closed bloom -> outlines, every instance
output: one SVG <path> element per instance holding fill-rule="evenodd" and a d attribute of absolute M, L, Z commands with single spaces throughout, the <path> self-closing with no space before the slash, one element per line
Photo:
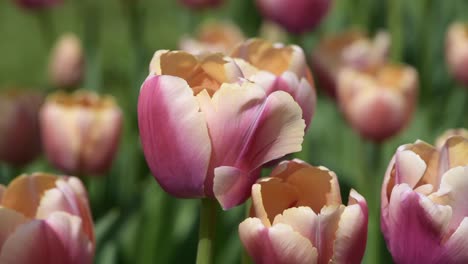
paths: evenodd
<path fill-rule="evenodd" d="M 290 153 L 300 151 L 303 138 L 305 125 L 301 115 L 301 109 L 288 93 L 280 91 L 267 94 L 262 87 L 247 81 L 242 81 L 242 72 L 233 60 L 220 54 L 196 56 L 180 51 L 157 51 L 151 63 L 150 68 L 151 73 L 141 87 L 138 105 L 138 118 L 141 141 L 147 162 L 153 174 L 164 190 L 175 196 L 184 198 L 215 197 L 226 210 L 243 202 L 249 195 L 251 186 L 258 177 L 261 165 Z"/>
<path fill-rule="evenodd" d="M 63 4 L 63 0 L 15 0 L 15 3 L 21 7 L 25 9 L 34 10 L 49 8 L 59 4 Z"/>
<path fill-rule="evenodd" d="M 314 50 L 311 57 L 312 67 L 319 84 L 331 97 L 336 97 L 336 84 L 340 70 L 345 67 L 349 67 L 361 70 L 366 70 L 374 68 L 385 63 L 389 54 L 390 42 L 390 35 L 386 32 L 380 32 L 372 39 L 367 37 L 363 32 L 357 31 L 349 31 L 343 33 L 324 37 L 319 43 Z"/>
<path fill-rule="evenodd" d="M 368 209 L 365 199 L 355 191 L 351 189 L 348 206 L 342 204 L 338 181 L 335 173 L 324 167 L 315 167 L 299 160 L 281 162 L 273 171 L 269 178 L 262 179 L 252 186 L 252 200 L 251 217 L 242 222 L 239 227 L 240 238 L 245 248 L 256 263 L 275 264 L 317 263 L 321 264 L 336 263 L 360 263 L 364 254 L 367 236 Z"/>
<path fill-rule="evenodd" d="M 23 175 L 18 177 L 10 183 L 8 187 L 0 185 L 0 264 L 28 264 L 32 263 L 45 264 L 89 264 L 93 262 L 95 239 L 92 219 L 85 190 L 80 180 L 74 177 L 58 177 L 48 174 L 37 173 L 30 175 Z"/>
<path fill-rule="evenodd" d="M 338 100 L 341 108 L 346 118 L 351 125 L 362 137 L 378 142 L 380 142 L 394 135 L 407 125 L 411 118 L 417 98 L 418 80 L 417 72 L 411 66 L 395 65 L 387 64 L 370 71 L 360 71 L 349 67 L 342 70 L 339 75 L 338 84 Z"/>
<path fill-rule="evenodd" d="M 120 138 L 122 123 L 122 114 L 120 109 L 116 104 L 113 97 L 109 96 L 100 96 L 91 92 L 79 91 L 71 95 L 63 93 L 56 93 L 49 96 L 40 113 L 40 118 L 43 143 L 47 157 L 52 164 L 64 172 L 71 174 L 103 174 L 109 169 L 116 152 Z"/>
<path fill-rule="evenodd" d="M 386 172 L 381 195 L 381 228 L 390 251 L 396 263 L 468 263 L 468 209 L 467 205 L 468 195 L 468 139 L 459 136 L 449 137 L 442 148 L 438 149 L 421 141 L 399 147 L 391 161 Z"/>
<path fill-rule="evenodd" d="M 80 40 L 75 34 L 65 34 L 57 41 L 51 55 L 49 67 L 49 74 L 51 82 L 55 87 L 66 88 L 77 86 L 82 80 L 84 72 L 84 55 Z"/>
<path fill-rule="evenodd" d="M 208 8 L 212 8 L 220 6 L 223 2 L 223 0 L 179 0 L 181 3 L 188 7 L 196 10 L 201 9 Z"/>
<path fill-rule="evenodd" d="M 292 33 L 301 34 L 311 30 L 317 26 L 325 16 L 327 14 L 332 1 L 330 0 L 256 0 L 257 4 L 262 14 L 265 18 L 273 21 L 281 25 Z"/>
<path fill-rule="evenodd" d="M 44 99 L 40 94 L 24 91 L 8 91 L 0 94 L 0 160 L 15 166 L 23 166 L 30 162 L 38 156 L 41 150 L 40 139 L 40 134 L 38 112 Z"/>
<path fill-rule="evenodd" d="M 206 23 L 201 26 L 194 38 L 183 37 L 179 44 L 181 50 L 183 50 L 193 54 L 202 53 L 210 53 L 219 52 L 227 54 L 238 44 L 244 41 L 245 37 L 239 27 L 229 22 L 217 22 L 213 21 L 213 22 Z"/>
<path fill-rule="evenodd" d="M 457 22 L 450 25 L 446 37 L 446 59 L 448 66 L 449 70 L 454 76 L 457 80 L 466 85 L 468 85 L 468 70 L 467 72 L 468 64 L 468 25 L 460 22 Z"/>
<path fill-rule="evenodd" d="M 286 46 L 280 43 L 272 43 L 268 41 L 260 39 L 251 39 L 239 45 L 233 52 L 232 56 L 243 60 L 236 60 L 236 62 L 242 70 L 244 77 L 251 81 L 260 85 L 269 93 L 280 90 L 290 93 L 302 109 L 304 119 L 308 128 L 315 110 L 316 96 L 314 85 L 310 70 L 307 65 L 305 56 L 303 51 L 299 46 L 293 45 Z"/>

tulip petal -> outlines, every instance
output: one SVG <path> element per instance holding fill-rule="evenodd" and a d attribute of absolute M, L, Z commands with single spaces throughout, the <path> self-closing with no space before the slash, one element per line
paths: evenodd
<path fill-rule="evenodd" d="M 351 190 L 349 199 L 350 201 L 348 206 L 344 210 L 341 216 L 336 233 L 336 237 L 334 245 L 333 262 L 336 263 L 354 263 L 359 264 L 363 258 L 366 246 L 368 221 L 368 209 L 367 204 L 364 198 L 354 190 Z"/>
<path fill-rule="evenodd" d="M 15 231 L 16 227 L 26 222 L 26 218 L 21 214 L 13 210 L 7 208 L 1 207 L 0 208 L 0 249 L 1 249 L 4 243 L 10 234 Z"/>
<path fill-rule="evenodd" d="M 150 76 L 144 83 L 141 89 L 138 106 L 138 116 L 141 141 L 147 162 L 153 174 L 164 190 L 173 195 L 180 197 L 204 197 L 204 183 L 210 158 L 211 146 L 205 119 L 199 108 L 192 91 L 185 81 L 179 78 L 170 76 Z"/>
<path fill-rule="evenodd" d="M 461 136 L 455 136 L 451 137 L 446 141 L 441 150 L 440 164 L 439 167 L 439 173 L 442 173 L 452 168 L 459 166 L 468 166 L 468 139 Z"/>
<path fill-rule="evenodd" d="M 285 224 L 291 226 L 293 230 L 299 233 L 303 236 L 307 238 L 312 242 L 312 238 L 314 238 L 319 228 L 317 224 L 318 220 L 318 217 L 311 208 L 307 207 L 294 207 L 286 210 L 281 214 L 277 215 L 274 220 L 273 225 L 280 224 L 280 223 Z"/>
<path fill-rule="evenodd" d="M 318 252 L 320 252 L 319 257 L 319 263 L 329 263 L 333 256 L 334 241 L 336 240 L 336 232 L 339 226 L 339 222 L 342 214 L 346 206 L 340 205 L 330 205 L 328 206 L 324 206 L 318 215 L 318 218 L 316 222 L 317 230 L 315 236 L 311 238 L 313 246 L 317 248 Z"/>
<path fill-rule="evenodd" d="M 0 184 L 0 205 L 2 200 L 3 195 L 6 190 L 6 187 L 4 185 Z"/>
<path fill-rule="evenodd" d="M 460 225 L 450 238 L 446 241 L 445 246 L 445 251 L 446 249 L 445 256 L 441 259 L 446 263 L 468 263 L 468 244 L 466 240 L 468 236 L 468 217 L 466 217 L 461 221 Z"/>
<path fill-rule="evenodd" d="M 425 162 L 417 154 L 412 151 L 408 150 L 404 150 L 402 151 L 397 151 L 396 155 L 395 170 L 396 168 L 395 183 L 397 184 L 406 183 L 412 188 L 414 188 L 423 176 L 425 171 L 427 167 Z"/>
<path fill-rule="evenodd" d="M 55 187 L 56 177 L 46 174 L 41 174 L 37 173 L 30 176 L 19 176 L 10 183 L 3 195 L 2 202 L 2 206 L 9 208 L 22 213 L 26 218 L 34 218 L 42 196 L 45 191 Z"/>
<path fill-rule="evenodd" d="M 247 219 L 239 225 L 239 230 L 240 238 L 248 252 L 250 256 L 254 259 L 255 263 L 264 264 L 283 264 L 316 263 L 318 254 L 316 249 L 312 245 L 309 240 L 293 230 L 290 226 L 283 224 L 278 224 L 267 229 L 258 218 L 250 218 Z"/>

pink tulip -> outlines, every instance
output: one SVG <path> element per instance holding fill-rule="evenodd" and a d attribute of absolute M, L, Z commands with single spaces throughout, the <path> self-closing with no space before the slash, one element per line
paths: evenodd
<path fill-rule="evenodd" d="M 390 37 L 388 33 L 384 32 L 380 32 L 372 39 L 368 38 L 365 34 L 359 31 L 350 31 L 335 35 L 325 36 L 316 47 L 311 55 L 312 68 L 320 86 L 323 89 L 332 97 L 336 98 L 336 84 L 340 70 L 346 67 L 349 67 L 361 70 L 366 70 L 374 68 L 385 63 L 389 54 L 390 42 Z"/>
<path fill-rule="evenodd" d="M 381 228 L 390 251 L 396 263 L 468 263 L 468 209 L 467 205 L 468 195 L 468 139 L 459 136 L 455 136 L 448 139 L 440 150 L 421 141 L 399 147 L 389 165 L 385 177 L 381 195 Z"/>
<path fill-rule="evenodd" d="M 310 71 L 307 65 L 305 56 L 303 51 L 299 46 L 293 45 L 286 46 L 280 43 L 272 43 L 268 41 L 260 39 L 251 39 L 239 45 L 233 52 L 232 56 L 246 61 L 236 60 L 237 63 L 242 70 L 245 78 L 263 87 L 268 94 L 277 91 L 284 91 L 289 93 L 301 107 L 306 125 L 308 127 L 312 119 L 315 110 L 316 96 L 314 85 Z"/>
<path fill-rule="evenodd" d="M 199 29 L 194 38 L 183 37 L 179 44 L 180 49 L 188 52 L 194 54 L 210 53 L 219 52 L 227 54 L 238 44 L 244 41 L 245 38 L 240 28 L 234 24 L 227 22 L 215 22 L 204 23 Z"/>
<path fill-rule="evenodd" d="M 188 7 L 196 10 L 201 9 L 208 8 L 212 8 L 220 6 L 224 1 L 222 0 L 179 0 L 181 3 Z"/>
<path fill-rule="evenodd" d="M 417 94 L 418 84 L 417 72 L 411 66 L 393 65 L 388 64 L 370 71 L 364 72 L 349 67 L 341 70 L 338 79 L 338 101 L 343 112 L 346 118 L 353 128 L 364 138 L 378 142 L 380 142 L 394 135 L 403 129 L 407 125 L 410 120 L 415 107 Z"/>
<path fill-rule="evenodd" d="M 242 222 L 239 226 L 240 239 L 249 254 L 257 264 L 278 264 L 317 263 L 321 264 L 336 263 L 360 263 L 364 254 L 367 236 L 368 207 L 365 199 L 355 191 L 351 189 L 348 206 L 342 204 L 339 185 L 335 173 L 324 167 L 315 167 L 299 160 L 281 162 L 273 171 L 269 178 L 260 179 L 257 183 L 252 186 L 252 200 L 251 217 Z"/>
<path fill-rule="evenodd" d="M 450 71 L 454 76 L 457 80 L 466 85 L 468 85 L 468 70 L 467 72 L 468 64 L 468 24 L 464 24 L 459 22 L 456 22 L 451 25 L 448 30 L 446 38 L 446 60 Z"/>
<path fill-rule="evenodd" d="M 141 141 L 147 162 L 153 174 L 164 190 L 175 196 L 184 198 L 215 197 L 226 210 L 243 202 L 249 196 L 250 188 L 257 178 L 262 165 L 292 152 L 300 151 L 304 133 L 304 124 L 300 108 L 289 94 L 279 91 L 267 95 L 261 86 L 239 79 L 243 76 L 236 63 L 231 59 L 218 54 L 197 57 L 184 52 L 157 51 L 151 63 L 150 69 L 151 73 L 142 85 L 138 105 L 138 116 Z"/>
<path fill-rule="evenodd" d="M 37 173 L 30 175 L 23 175 L 18 177 L 7 187 L 0 185 L 0 264 L 29 264 L 33 263 L 42 264 L 91 264 L 93 260 L 95 240 L 93 224 L 85 189 L 79 179 L 72 177 L 57 177 L 46 174 Z"/>
<path fill-rule="evenodd" d="M 11 91 L 0 94 L 0 160 L 15 166 L 23 166 L 30 162 L 38 156 L 41 149 L 40 142 L 39 119 L 37 113 L 43 101 L 43 97 L 39 94 L 25 91 Z"/>
<path fill-rule="evenodd" d="M 63 93 L 57 93 L 49 96 L 40 113 L 41 123 L 42 139 L 48 159 L 55 166 L 66 173 L 82 175 L 83 174 L 102 174 L 108 171 L 117 150 L 121 132 L 122 122 L 122 114 L 113 97 L 109 96 L 99 97 L 96 93 L 82 91 L 78 91 L 72 95 L 68 95 Z"/>
<path fill-rule="evenodd" d="M 15 0 L 16 4 L 25 9 L 28 9 L 32 10 L 49 8 L 63 3 L 63 0 Z"/>
<path fill-rule="evenodd" d="M 52 84 L 56 87 L 63 88 L 70 88 L 79 85 L 84 75 L 84 65 L 85 67 L 84 54 L 80 39 L 73 34 L 65 34 L 58 40 L 52 52 L 49 67 L 49 73 Z"/>
<path fill-rule="evenodd" d="M 332 0 L 256 0 L 257 4 L 262 14 L 265 18 L 273 21 L 281 25 L 289 31 L 296 34 L 301 34 L 311 30 L 317 26 L 326 15 L 330 7 Z"/>

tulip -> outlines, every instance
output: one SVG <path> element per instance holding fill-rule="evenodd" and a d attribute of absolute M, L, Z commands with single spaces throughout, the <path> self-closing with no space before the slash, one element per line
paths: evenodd
<path fill-rule="evenodd" d="M 332 0 L 278 0 L 274 1 L 270 0 L 256 0 L 257 4 L 262 14 L 265 18 L 273 21 L 279 24 L 292 33 L 301 34 L 313 29 L 320 23 L 327 13 L 331 4 Z"/>
<path fill-rule="evenodd" d="M 179 45 L 181 50 L 183 50 L 193 54 L 200 53 L 210 53 L 219 52 L 227 54 L 238 44 L 244 41 L 245 38 L 241 30 L 234 24 L 226 22 L 210 22 L 202 25 L 200 29 L 199 29 L 195 38 L 191 38 L 183 37 Z"/>
<path fill-rule="evenodd" d="M 468 25 L 457 22 L 451 25 L 448 30 L 446 38 L 446 59 L 448 66 L 449 70 L 454 76 L 457 80 L 466 85 L 468 85 L 468 71 L 466 70 L 468 67 Z"/>
<path fill-rule="evenodd" d="M 245 78 L 260 85 L 269 93 L 280 90 L 290 93 L 302 109 L 304 119 L 308 128 L 314 113 L 316 101 L 316 95 L 311 74 L 306 62 L 305 56 L 303 51 L 299 46 L 293 45 L 286 46 L 280 43 L 274 43 L 259 39 L 251 39 L 239 45 L 233 52 L 232 56 L 236 58 L 240 58 L 246 61 L 236 60 L 237 63 L 242 70 Z"/>
<path fill-rule="evenodd" d="M 63 0 L 15 0 L 15 3 L 21 7 L 25 9 L 33 10 L 44 9 L 52 7 L 63 3 Z"/>
<path fill-rule="evenodd" d="M 265 20 L 267 21 L 263 21 L 261 25 L 259 30 L 259 34 L 260 38 L 265 39 L 272 42 L 286 42 L 288 39 L 288 33 L 281 26 L 276 23 L 269 21 Z"/>
<path fill-rule="evenodd" d="M 435 142 L 435 147 L 436 145 L 437 149 L 441 149 L 445 143 L 450 137 L 455 136 L 461 136 L 465 138 L 468 138 L 468 130 L 464 128 L 460 128 L 456 129 L 451 129 L 447 130 L 441 135 L 437 138 Z"/>
<path fill-rule="evenodd" d="M 315 167 L 299 160 L 281 162 L 272 172 L 270 177 L 262 179 L 252 186 L 252 200 L 251 217 L 243 221 L 239 226 L 240 239 L 249 254 L 257 264 L 266 263 L 270 264 L 283 263 L 293 264 L 300 263 L 361 263 L 365 250 L 367 235 L 368 210 L 366 200 L 355 191 L 351 189 L 348 206 L 342 204 L 338 180 L 335 173 L 324 167 Z"/>
<path fill-rule="evenodd" d="M 109 96 L 99 97 L 96 93 L 79 91 L 71 95 L 61 93 L 55 93 L 48 97 L 40 113 L 40 122 L 42 134 L 42 139 L 47 157 L 52 164 L 61 170 L 67 173 L 80 175 L 85 174 L 102 174 L 108 171 L 117 150 L 121 132 L 122 122 L 122 114 L 113 97 Z"/>
<path fill-rule="evenodd" d="M 65 88 L 77 86 L 81 82 L 84 72 L 84 55 L 80 40 L 75 34 L 65 34 L 58 40 L 52 52 L 49 67 L 49 74 L 52 84 L 56 87 Z"/>
<path fill-rule="evenodd" d="M 441 149 L 437 149 L 430 145 L 421 141 L 401 146 L 397 150 L 390 163 L 386 172 L 381 194 L 381 228 L 388 247 L 396 263 L 468 263 L 468 210 L 466 204 L 468 197 L 468 139 L 459 136 L 449 137 Z"/>
<path fill-rule="evenodd" d="M 336 97 L 336 85 L 339 72 L 345 67 L 350 67 L 361 70 L 365 70 L 372 69 L 385 63 L 388 57 L 390 45 L 390 37 L 388 33 L 384 32 L 380 32 L 372 39 L 368 38 L 365 34 L 359 31 L 350 31 L 336 35 L 326 36 L 315 48 L 311 57 L 312 68 L 316 76 L 321 88 L 325 89 L 328 95 L 334 98 Z"/>
<path fill-rule="evenodd" d="M 223 0 L 179 0 L 182 4 L 190 8 L 197 10 L 207 8 L 214 8 L 220 6 L 223 2 Z"/>
<path fill-rule="evenodd" d="M 32 263 L 45 264 L 59 264 L 63 263 L 72 264 L 91 264 L 93 260 L 95 242 L 92 218 L 88 203 L 86 192 L 80 180 L 74 177 L 56 177 L 52 175 L 40 173 L 29 175 L 23 175 L 18 177 L 10 183 L 8 187 L 0 186 L 0 264 L 28 264 Z"/>
<path fill-rule="evenodd" d="M 41 149 L 40 143 L 39 122 L 37 113 L 43 101 L 42 95 L 36 93 L 28 92 L 11 91 L 0 94 L 0 160 L 15 166 L 22 166 L 27 164 L 37 157 Z"/>
<path fill-rule="evenodd" d="M 346 68 L 341 71 L 338 78 L 338 101 L 343 112 L 346 118 L 353 128 L 363 137 L 376 142 L 380 142 L 396 134 L 407 125 L 411 118 L 416 101 L 418 82 L 417 72 L 411 66 L 395 65 L 388 64 L 367 72 L 356 70 L 352 68 Z"/>
<path fill-rule="evenodd" d="M 241 79 L 242 73 L 234 60 L 218 53 L 198 57 L 182 51 L 157 51 L 150 65 L 150 75 L 143 84 L 140 93 L 138 105 L 138 118 L 141 141 L 146 160 L 154 176 L 165 191 L 177 197 L 186 198 L 208 197 L 217 199 L 225 210 L 242 203 L 249 196 L 250 188 L 258 177 L 262 165 L 290 153 L 300 151 L 303 138 L 305 125 L 301 115 L 301 109 L 288 93 L 280 91 L 267 94 L 262 87 Z"/>

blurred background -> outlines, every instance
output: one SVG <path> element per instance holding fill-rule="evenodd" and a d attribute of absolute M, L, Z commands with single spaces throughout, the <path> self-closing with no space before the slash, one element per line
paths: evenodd
<path fill-rule="evenodd" d="M 199 200 L 176 200 L 161 189 L 149 172 L 140 146 L 136 113 L 137 97 L 141 83 L 148 74 L 148 65 L 154 52 L 160 49 L 179 49 L 182 37 L 194 37 L 201 24 L 211 22 L 228 21 L 238 26 L 246 38 L 260 35 L 287 43 L 302 45 L 308 60 L 322 39 L 331 34 L 338 34 L 353 29 L 362 31 L 372 37 L 380 30 L 388 31 L 391 37 L 389 60 L 412 65 L 419 72 L 419 96 L 411 119 L 406 127 L 390 138 L 379 143 L 381 154 L 375 157 L 372 142 L 361 137 L 344 119 L 334 98 L 327 95 L 319 82 L 315 84 L 318 95 L 316 110 L 301 152 L 294 155 L 314 165 L 323 165 L 336 172 L 340 180 L 341 189 L 345 203 L 351 186 L 359 191 L 356 182 L 364 175 L 382 180 L 387 164 L 398 146 L 420 139 L 433 144 L 437 136 L 449 128 L 468 127 L 468 98 L 466 86 L 455 78 L 446 63 L 446 33 L 451 22 L 468 20 L 468 0 L 439 1 L 433 0 L 404 1 L 400 0 L 333 0 L 328 13 L 317 27 L 299 36 L 275 28 L 274 34 L 265 33 L 263 19 L 254 0 L 227 0 L 216 8 L 193 9 L 176 0 L 68 0 L 49 8 L 25 8 L 12 0 L 0 1 L 0 93 L 6 101 L 0 100 L 0 130 L 8 125 L 5 106 L 10 94 L 22 91 L 38 93 L 43 97 L 60 89 L 69 90 L 80 88 L 114 96 L 123 113 L 123 126 L 117 153 L 109 170 L 103 175 L 79 175 L 87 186 L 96 230 L 97 241 L 95 263 L 192 263 L 195 258 L 197 242 Z M 65 89 L 59 87 L 50 70 L 51 59 L 56 40 L 66 33 L 74 33 L 81 41 L 84 52 L 84 70 L 82 78 Z M 244 205 L 218 214 L 215 263 L 240 263 L 242 248 L 238 236 L 238 225 L 245 217 Z M 24 162 L 10 162 L 6 159 L 1 160 L 0 184 L 8 184 L 16 175 L 40 171 L 61 174 L 42 153 Z M 384 246 L 380 245 L 387 264 L 392 262 Z M 14 147 L 3 142 L 4 152 L 12 152 Z M 34 148 L 33 142 L 24 148 Z"/>

